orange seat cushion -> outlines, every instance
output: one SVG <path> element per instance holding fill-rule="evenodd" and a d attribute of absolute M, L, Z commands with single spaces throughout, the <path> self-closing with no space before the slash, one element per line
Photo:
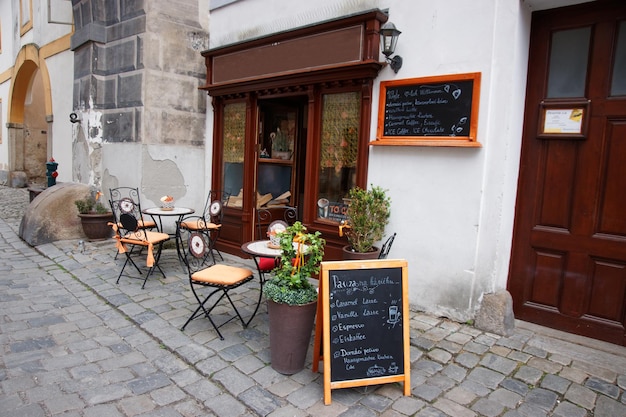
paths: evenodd
<path fill-rule="evenodd" d="M 253 272 L 248 269 L 220 264 L 217 264 L 196 272 L 191 275 L 192 280 L 200 282 L 226 286 L 235 284 L 244 280 L 252 276 Z"/>
<path fill-rule="evenodd" d="M 206 222 L 203 220 L 199 220 L 197 221 L 184 221 L 180 223 L 180 227 L 189 230 L 214 230 L 218 229 L 222 226 L 211 222 Z"/>

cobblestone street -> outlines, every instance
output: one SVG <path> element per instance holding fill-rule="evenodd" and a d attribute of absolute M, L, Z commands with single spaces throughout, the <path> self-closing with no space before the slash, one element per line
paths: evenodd
<path fill-rule="evenodd" d="M 22 417 L 56 416 L 75 417 L 158 416 L 164 417 L 229 416 L 319 416 L 520 417 L 551 416 L 574 417 L 626 417 L 626 348 L 517 321 L 514 336 L 503 337 L 476 329 L 470 325 L 415 311 L 411 312 L 411 396 L 403 396 L 401 387 L 396 384 L 332 390 L 332 405 L 323 405 L 323 374 L 311 372 L 311 351 L 305 370 L 290 376 L 279 374 L 270 367 L 267 311 L 264 305 L 246 330 L 236 320 L 222 327 L 225 340 L 221 341 L 206 320 L 194 320 L 184 332 L 179 329 L 196 306 L 174 248 L 165 250 L 162 264 L 166 277 L 152 276 L 142 291 L 140 281 L 124 278 L 115 284 L 123 257 L 116 258 L 113 241 L 86 242 L 82 248 L 74 239 L 31 247 L 17 236 L 20 220 L 29 199 L 28 190 L 0 187 L 0 369 L 0 416 Z M 237 302 L 250 308 L 259 288 L 237 292 Z M 253 261 L 225 254 L 224 263 L 253 268 Z"/>

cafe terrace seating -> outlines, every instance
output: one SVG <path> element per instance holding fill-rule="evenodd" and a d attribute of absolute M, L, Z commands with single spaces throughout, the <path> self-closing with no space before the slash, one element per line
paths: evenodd
<path fill-rule="evenodd" d="M 115 233 L 116 244 L 117 252 L 125 254 L 125 261 L 118 276 L 116 283 L 119 283 L 121 277 L 128 266 L 133 265 L 140 275 L 144 274 L 137 264 L 140 258 L 144 258 L 148 269 L 143 280 L 142 289 L 144 288 L 147 280 L 154 270 L 158 269 L 164 277 L 165 275 L 159 265 L 159 262 L 164 242 L 168 241 L 170 238 L 169 234 L 148 230 L 140 226 L 141 213 L 139 205 L 132 203 L 126 196 L 119 199 L 112 199 L 110 203 L 114 218 L 114 222 L 110 224 Z M 141 253 L 143 248 L 147 248 L 146 254 Z M 125 275 L 131 278 L 141 278 L 131 275 Z"/>
<path fill-rule="evenodd" d="M 267 239 L 270 225 L 276 221 L 283 221 L 287 225 L 293 225 L 298 218 L 297 207 L 287 206 L 276 206 L 278 207 L 262 208 L 256 210 L 257 224 L 257 237 L 260 239 Z M 264 282 L 265 280 L 265 274 L 269 274 L 277 265 L 278 267 L 279 258 L 273 258 L 259 257 L 257 260 L 258 270 Z"/>
<path fill-rule="evenodd" d="M 245 329 L 258 311 L 262 295 L 261 284 L 258 289 L 259 295 L 254 310 L 245 321 L 240 310 L 247 306 L 242 306 L 238 308 L 235 301 L 241 301 L 232 298 L 229 292 L 251 281 L 254 276 L 252 271 L 248 269 L 221 264 L 210 264 L 212 239 L 209 230 L 201 226 L 206 219 L 202 216 L 189 216 L 182 219 L 180 223 L 186 223 L 188 227 L 179 227 L 178 237 L 180 249 L 184 266 L 189 278 L 189 283 L 193 294 L 198 304 L 197 308 L 182 327 L 183 331 L 191 321 L 197 318 L 206 317 L 216 331 L 220 339 L 224 340 L 219 328 L 237 317 Z M 210 314 L 224 299 L 228 300 L 228 304 L 232 307 L 233 314 L 218 325 Z"/>
<path fill-rule="evenodd" d="M 176 229 L 184 229 L 191 231 L 203 231 L 207 232 L 210 239 L 210 255 L 214 263 L 216 263 L 215 254 L 216 251 L 222 261 L 224 260 L 221 254 L 215 245 L 219 237 L 222 224 L 223 214 L 223 209 L 228 203 L 230 193 L 218 191 L 209 191 L 200 220 L 188 221 L 180 221 Z"/>

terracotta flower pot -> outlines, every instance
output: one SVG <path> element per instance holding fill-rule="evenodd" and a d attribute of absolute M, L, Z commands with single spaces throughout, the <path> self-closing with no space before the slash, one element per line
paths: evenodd
<path fill-rule="evenodd" d="M 342 248 L 343 260 L 365 260 L 378 259 L 380 252 L 380 248 L 376 247 L 373 247 L 374 250 L 369 252 L 355 252 L 351 250 L 351 246 L 347 245 Z"/>
<path fill-rule="evenodd" d="M 287 305 L 268 300 L 268 310 L 270 326 L 271 367 L 280 373 L 290 375 L 301 371 L 304 367 L 307 353 L 311 338 L 317 307 L 317 301 L 303 305 Z"/>
<path fill-rule="evenodd" d="M 103 240 L 111 237 L 113 232 L 112 228 L 107 224 L 114 221 L 112 212 L 110 212 L 102 214 L 98 213 L 77 214 L 81 218 L 81 222 L 83 229 L 83 231 L 88 239 L 93 240 Z"/>

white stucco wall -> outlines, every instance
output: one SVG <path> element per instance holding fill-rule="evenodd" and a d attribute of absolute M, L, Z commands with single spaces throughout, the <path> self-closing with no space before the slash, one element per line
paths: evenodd
<path fill-rule="evenodd" d="M 397 10 L 392 3 L 389 9 L 390 19 L 402 32 L 396 53 L 404 57 L 404 66 L 397 75 L 387 68 L 381 72 L 379 80 L 474 72 L 482 73 L 478 130 L 478 141 L 484 146 L 480 149 L 403 147 L 389 150 L 376 147 L 371 150 L 369 181 L 389 189 L 393 203 L 393 211 L 389 231 L 400 231 L 392 255 L 409 260 L 410 280 L 409 296 L 412 305 L 435 314 L 465 320 L 472 317 L 479 304 L 482 294 L 506 287 L 523 117 L 530 11 L 518 1 L 484 1 L 475 2 L 448 1 L 444 10 L 440 2 L 420 1 L 413 10 Z M 371 130 L 375 132 L 377 120 L 373 116 Z"/>
<path fill-rule="evenodd" d="M 37 48 L 42 48 L 72 32 L 72 15 L 71 2 L 63 0 L 32 0 L 33 7 L 32 14 L 33 28 L 23 35 L 19 34 L 19 2 L 11 1 L 0 1 L 0 9 L 2 49 L 0 55 L 0 74 L 5 75 L 0 79 L 1 121 L 2 142 L 0 146 L 0 170 L 9 170 L 9 158 L 8 135 L 6 126 L 9 111 L 12 80 L 12 73 L 17 55 L 24 46 L 32 44 Z M 52 155 L 59 164 L 57 181 L 71 181 L 72 154 L 71 149 L 72 136 L 69 115 L 72 110 L 73 78 L 73 54 L 69 49 L 45 58 L 45 63 L 48 73 L 52 102 L 52 130 L 49 134 L 48 153 Z"/>
<path fill-rule="evenodd" d="M 478 139 L 483 148 L 380 146 L 370 148 L 368 182 L 388 189 L 392 202 L 392 214 L 387 233 L 398 232 L 390 257 L 407 259 L 409 263 L 409 299 L 414 308 L 464 321 L 473 317 L 483 294 L 506 288 L 511 244 L 524 107 L 529 36 L 532 7 L 541 7 L 546 1 L 490 0 L 465 1 L 397 0 L 360 1 L 323 0 L 309 6 L 287 0 L 282 1 L 242 0 L 212 10 L 210 19 L 211 47 L 216 47 L 323 20 L 373 8 L 388 9 L 390 19 L 401 32 L 396 51 L 405 61 L 397 75 L 389 68 L 383 68 L 375 82 L 373 111 L 371 117 L 371 140 L 376 136 L 379 88 L 380 81 L 475 72 L 482 73 L 478 127 Z M 210 142 L 211 126 L 207 125 L 207 135 Z"/>
<path fill-rule="evenodd" d="M 73 93 L 73 74 L 74 56 L 73 52 L 68 50 L 56 55 L 50 57 L 45 60 L 51 82 L 53 119 L 52 128 L 52 146 L 49 146 L 48 152 L 55 160 L 59 164 L 57 172 L 58 172 L 57 182 L 68 182 L 72 181 L 72 166 L 73 162 L 72 153 L 72 130 L 74 126 L 70 121 L 69 115 L 73 110 L 73 105 L 72 101 Z"/>

